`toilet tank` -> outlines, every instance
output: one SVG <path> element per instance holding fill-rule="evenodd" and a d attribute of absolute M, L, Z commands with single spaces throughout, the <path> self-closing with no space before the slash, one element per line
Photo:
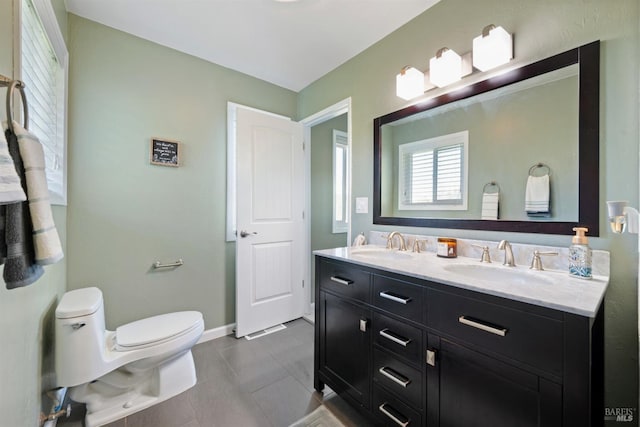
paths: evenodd
<path fill-rule="evenodd" d="M 70 291 L 64 294 L 55 311 L 56 320 L 55 355 L 56 377 L 57 385 L 69 387 L 92 381 L 104 373 L 105 327 L 103 299 L 100 289 L 93 287 Z"/>

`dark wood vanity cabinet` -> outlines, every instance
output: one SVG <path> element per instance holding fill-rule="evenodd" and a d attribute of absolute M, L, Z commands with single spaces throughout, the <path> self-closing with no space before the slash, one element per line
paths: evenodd
<path fill-rule="evenodd" d="M 320 345 L 317 344 L 318 333 L 316 333 L 315 361 L 316 365 L 316 389 L 319 381 L 329 384 L 335 392 L 348 397 L 351 402 L 365 409 L 370 409 L 370 386 L 371 366 L 370 357 L 372 311 L 367 304 L 370 297 L 370 273 L 351 268 L 350 265 L 321 262 L 318 267 L 319 273 L 316 282 L 323 291 L 316 295 L 316 328 L 323 330 Z"/>
<path fill-rule="evenodd" d="M 595 319 L 426 281 L 324 257 L 317 257 L 316 268 L 315 387 L 320 392 L 326 384 L 369 417 L 373 424 L 393 426 L 510 427 L 598 426 L 603 424 L 603 318 L 602 307 Z"/>

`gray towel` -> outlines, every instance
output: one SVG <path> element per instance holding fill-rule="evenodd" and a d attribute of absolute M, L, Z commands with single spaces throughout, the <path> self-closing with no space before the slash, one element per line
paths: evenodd
<path fill-rule="evenodd" d="M 3 278 L 7 289 L 11 289 L 26 286 L 38 280 L 44 272 L 42 266 L 36 264 L 32 236 L 33 230 L 28 203 L 24 201 L 2 206 L 4 213 L 3 221 L 4 225 L 2 240 L 5 246 L 0 245 L 0 250 L 6 251 L 0 254 L 4 262 Z M 17 136 L 7 129 L 5 134 L 9 147 L 9 152 L 12 158 L 23 189 L 27 189 L 24 168 L 20 155 Z"/>
<path fill-rule="evenodd" d="M 13 160 L 9 152 L 7 142 L 4 133 L 0 132 L 0 204 L 8 204 L 26 200 L 26 196 L 20 182 L 20 178 L 16 172 Z"/>

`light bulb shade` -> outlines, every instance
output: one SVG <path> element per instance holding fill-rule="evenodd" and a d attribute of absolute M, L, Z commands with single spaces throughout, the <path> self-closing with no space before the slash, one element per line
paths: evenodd
<path fill-rule="evenodd" d="M 450 49 L 444 48 L 438 51 L 438 54 L 430 59 L 430 80 L 436 87 L 443 87 L 447 85 L 460 80 L 462 76 L 462 59 L 456 52 Z"/>
<path fill-rule="evenodd" d="M 424 73 L 413 67 L 405 67 L 396 77 L 396 95 L 401 98 L 407 100 L 415 98 L 424 94 Z"/>
<path fill-rule="evenodd" d="M 481 71 L 486 71 L 507 63 L 513 58 L 513 46 L 511 34 L 510 34 L 500 26 L 499 27 L 489 26 L 490 30 L 484 29 L 483 34 L 473 39 L 473 66 Z"/>

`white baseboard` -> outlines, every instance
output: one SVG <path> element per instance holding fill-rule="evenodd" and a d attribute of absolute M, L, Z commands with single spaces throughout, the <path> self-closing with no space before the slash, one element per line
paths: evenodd
<path fill-rule="evenodd" d="M 213 329 L 209 329 L 204 331 L 201 337 L 198 341 L 197 344 L 205 342 L 219 338 L 228 335 L 232 334 L 236 325 L 235 323 L 230 324 L 219 327 Z"/>
<path fill-rule="evenodd" d="M 303 316 L 304 319 L 310 323 L 313 324 L 315 323 L 315 303 L 311 303 L 310 306 L 310 313 L 305 313 Z"/>

